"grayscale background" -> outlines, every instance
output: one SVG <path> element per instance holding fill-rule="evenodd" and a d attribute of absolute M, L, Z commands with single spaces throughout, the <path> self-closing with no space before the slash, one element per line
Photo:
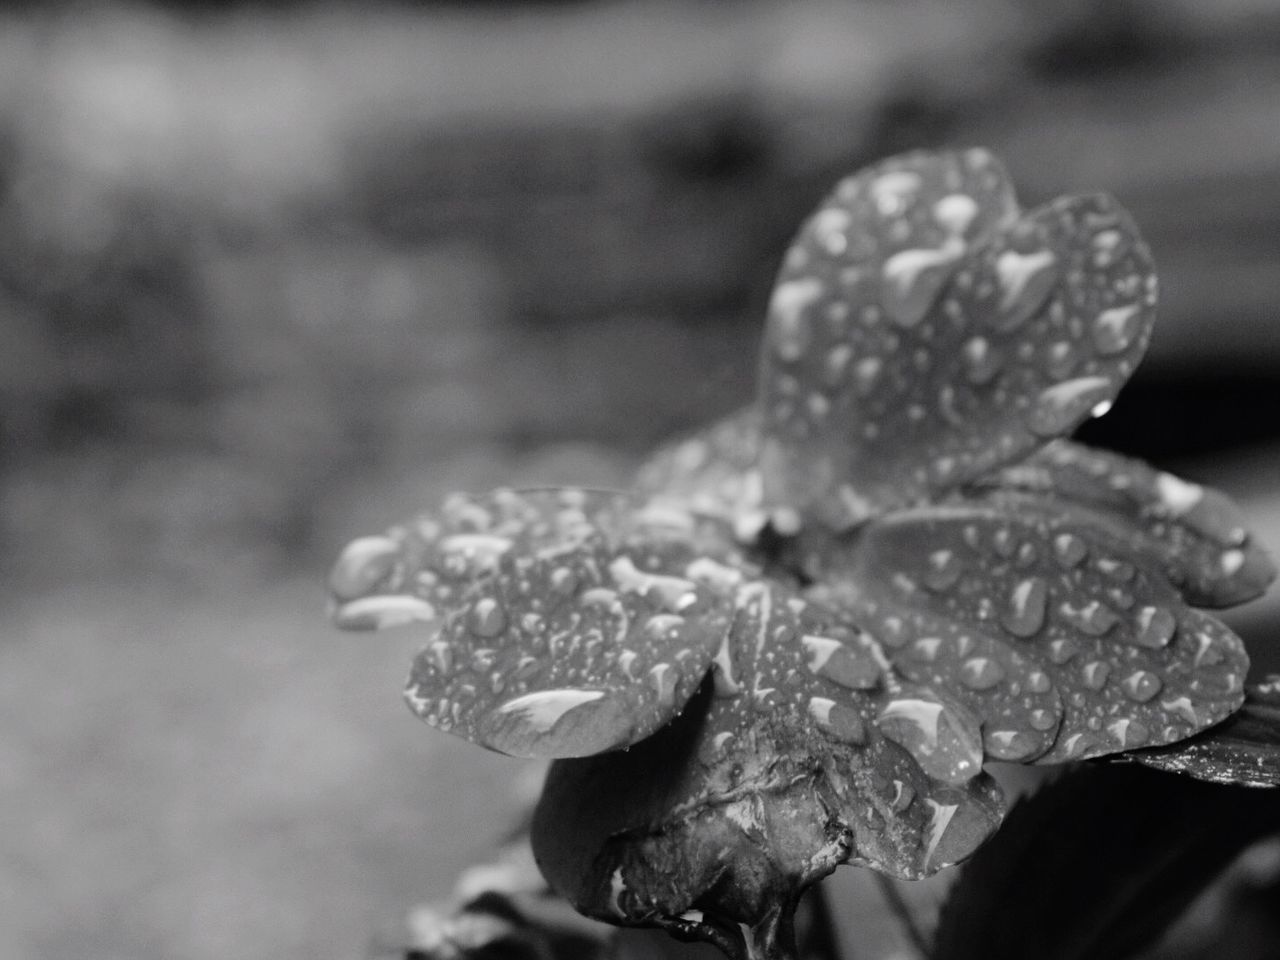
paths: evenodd
<path fill-rule="evenodd" d="M 1131 209 L 1153 247 L 1162 277 L 1162 312 L 1148 359 L 1114 409 L 1087 436 L 1236 494 L 1273 553 L 1280 549 L 1280 3 L 1263 0 L 952 0 L 757 2 L 494 2 L 482 3 L 86 3 L 0 5 L 0 958 L 352 958 L 394 947 L 409 906 L 448 895 L 455 877 L 517 818 L 538 770 L 429 732 L 398 698 L 414 637 L 339 635 L 326 624 L 322 584 L 329 560 L 348 537 L 377 530 L 455 489 L 554 482 L 620 486 L 647 447 L 747 401 L 771 276 L 797 223 L 837 178 L 878 157 L 915 146 L 987 145 L 1003 157 L 1028 204 L 1076 190 L 1107 189 Z M 1280 669 L 1280 593 L 1231 615 L 1263 668 Z M 849 870 L 847 923 L 886 957 L 901 949 Z"/>

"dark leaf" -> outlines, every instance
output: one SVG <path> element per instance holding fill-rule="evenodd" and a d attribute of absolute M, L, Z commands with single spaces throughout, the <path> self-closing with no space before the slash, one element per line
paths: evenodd
<path fill-rule="evenodd" d="M 1083 506 L 1107 516 L 1112 529 L 1129 543 L 1134 552 L 1156 559 L 1190 605 L 1225 608 L 1259 597 L 1276 577 L 1275 565 L 1247 530 L 1246 518 L 1230 499 L 1214 489 L 1188 482 L 1136 460 L 1068 441 L 1057 441 L 1018 464 L 976 482 L 976 490 L 1042 496 Z M 1009 505 L 1016 510 L 1018 500 L 1014 496 Z"/>
<path fill-rule="evenodd" d="M 782 269 L 769 311 L 761 388 L 764 443 L 761 462 L 766 508 L 791 508 L 839 530 L 891 509 L 929 500 L 1070 432 L 1088 417 L 1105 411 L 1144 353 L 1154 315 L 1155 277 L 1150 255 L 1128 215 L 1106 196 L 1066 197 L 1019 217 L 1004 171 L 988 152 L 976 150 L 961 153 L 911 154 L 890 159 L 843 182 L 802 230 Z"/>
<path fill-rule="evenodd" d="M 1262 684 L 1247 687 L 1244 706 L 1220 724 L 1190 739 L 1168 747 L 1134 752 L 1124 757 L 1161 770 L 1179 773 L 1215 783 L 1260 787 L 1280 787 L 1280 677 L 1272 675 Z"/>
<path fill-rule="evenodd" d="M 1272 793 L 1208 784 L 1135 766 L 1106 766 L 1075 768 L 1013 808 L 999 834 L 964 866 L 940 917 L 933 960 L 1123 960 L 1158 938 L 1225 866 L 1251 842 L 1280 829 L 1280 803 Z"/>
<path fill-rule="evenodd" d="M 899 512 L 867 524 L 844 554 L 829 561 L 827 585 L 813 587 L 811 593 L 845 609 L 881 641 L 898 670 L 913 681 L 953 691 L 983 723 L 986 752 L 993 759 L 1054 763 L 1180 740 L 1225 718 L 1241 704 L 1248 660 L 1239 638 L 1212 617 L 1186 607 L 1160 571 L 1137 555 L 1104 524 L 1050 500 L 1025 498 L 1014 511 L 1001 504 L 970 502 Z"/>

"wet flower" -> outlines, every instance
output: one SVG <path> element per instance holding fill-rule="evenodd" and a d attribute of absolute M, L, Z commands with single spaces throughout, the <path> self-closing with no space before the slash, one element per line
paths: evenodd
<path fill-rule="evenodd" d="M 630 493 L 556 489 L 453 497 L 434 513 L 347 546 L 330 579 L 337 624 L 353 629 L 417 626 L 427 639 L 405 690 L 410 706 L 428 723 L 505 754 L 555 758 L 534 822 L 534 849 L 546 878 L 584 912 L 616 923 L 658 925 L 725 946 L 784 952 L 791 912 L 801 891 L 845 861 L 901 877 L 922 877 L 971 854 L 998 826 L 1004 810 L 986 761 L 1051 764 L 1176 742 L 1227 717 L 1241 704 L 1248 661 L 1239 638 L 1199 607 L 1224 607 L 1260 595 L 1276 572 L 1226 497 L 1135 461 L 1060 439 L 1089 417 L 1104 413 L 1146 349 L 1156 306 L 1156 280 L 1149 252 L 1127 214 L 1105 195 L 1068 197 L 1023 214 L 1000 164 L 984 150 L 897 156 L 843 181 L 804 226 L 784 262 L 768 313 L 758 405 L 654 456 Z"/>

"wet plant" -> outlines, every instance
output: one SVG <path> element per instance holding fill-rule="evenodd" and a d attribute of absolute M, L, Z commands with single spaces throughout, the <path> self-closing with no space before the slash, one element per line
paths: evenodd
<path fill-rule="evenodd" d="M 988 762 L 1052 765 L 1118 755 L 1228 783 L 1276 783 L 1275 708 L 1220 728 L 1245 702 L 1246 652 L 1239 638 L 1205 610 L 1260 596 L 1276 572 L 1227 497 L 1139 462 L 1064 439 L 1085 419 L 1105 413 L 1146 349 L 1158 299 L 1152 257 L 1129 216 L 1106 195 L 1071 196 L 1023 213 L 1000 163 L 984 150 L 896 156 L 844 180 L 808 220 L 784 260 L 768 311 L 756 405 L 654 455 L 628 492 L 549 489 L 452 496 L 438 510 L 346 547 L 329 578 L 335 622 L 346 629 L 417 628 L 425 638 L 404 695 L 426 723 L 507 755 L 554 759 L 532 826 L 533 854 L 550 885 L 587 916 L 713 942 L 733 957 L 795 957 L 793 915 L 802 892 L 845 862 L 915 879 L 969 858 L 998 830 L 1006 811 Z"/>

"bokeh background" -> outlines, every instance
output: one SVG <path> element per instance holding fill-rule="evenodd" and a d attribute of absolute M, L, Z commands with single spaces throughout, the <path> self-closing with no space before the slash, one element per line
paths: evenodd
<path fill-rule="evenodd" d="M 771 3 L 635 0 L 489 3 L 61 4 L 0 6 L 0 958 L 368 957 L 396 945 L 410 904 L 447 895 L 460 868 L 485 855 L 518 814 L 538 771 L 431 734 L 398 701 L 414 638 L 339 636 L 326 625 L 321 585 L 329 559 L 348 537 L 379 529 L 453 489 L 558 482 L 619 486 L 647 447 L 747 401 L 771 275 L 797 223 L 837 178 L 889 152 L 922 146 L 986 144 L 1003 156 L 1028 204 L 1074 190 L 1108 189 L 1137 216 L 1162 268 L 1162 314 L 1148 360 L 1090 439 L 1218 485 L 1239 497 L 1264 542 L 1280 555 L 1280 9 L 1274 0 L 928 0 Z M 1280 598 L 1231 614 L 1264 668 L 1280 669 Z M 868 913 L 852 942 L 906 950 Z"/>

